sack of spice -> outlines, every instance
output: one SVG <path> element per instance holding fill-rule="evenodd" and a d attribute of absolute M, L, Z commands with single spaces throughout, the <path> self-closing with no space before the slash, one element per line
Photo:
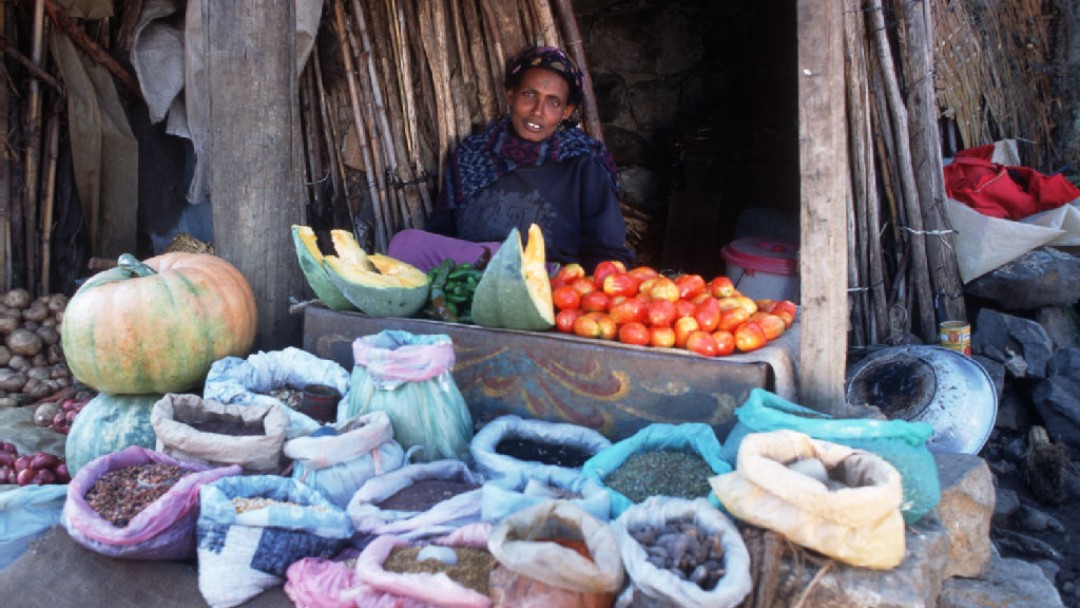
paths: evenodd
<path fill-rule="evenodd" d="M 630 583 L 618 598 L 616 605 L 622 608 L 645 606 L 652 608 L 676 608 L 686 606 L 702 608 L 733 608 L 739 606 L 752 589 L 749 553 L 737 528 L 724 514 L 704 499 L 689 500 L 669 497 L 653 497 L 631 507 L 611 523 Z"/>
<path fill-rule="evenodd" d="M 156 450 L 180 459 L 219 465 L 240 465 L 246 473 L 279 473 L 283 467 L 283 447 L 289 422 L 284 406 L 277 404 L 229 405 L 202 399 L 192 394 L 167 394 L 153 405 L 150 420 L 157 438 Z"/>
<path fill-rule="evenodd" d="M 927 444 L 934 428 L 927 422 L 914 422 L 900 419 L 884 420 L 869 418 L 835 418 L 825 413 L 792 403 L 764 389 L 754 388 L 747 400 L 733 411 L 738 421 L 723 443 L 723 457 L 736 466 L 740 443 L 747 434 L 787 429 L 804 433 L 814 438 L 841 444 L 878 454 L 898 470 L 902 479 L 904 496 L 902 511 L 906 524 L 914 523 L 935 507 L 940 500 L 940 483 L 936 461 Z"/>
<path fill-rule="evenodd" d="M 453 606 L 457 608 L 488 608 L 492 604 L 488 594 L 489 579 L 495 560 L 482 541 L 478 546 L 463 544 L 436 545 L 423 543 L 413 544 L 406 540 L 392 535 L 386 535 L 375 538 L 367 545 L 357 559 L 354 574 L 358 584 L 354 589 L 343 591 L 342 596 L 353 600 L 356 606 L 396 608 L 431 608 L 439 606 Z"/>
<path fill-rule="evenodd" d="M 204 384 L 203 398 L 225 404 L 251 405 L 256 404 L 281 404 L 291 420 L 287 438 L 309 435 L 318 429 L 324 420 L 313 418 L 311 412 L 305 412 L 301 396 L 310 384 L 333 388 L 340 397 L 329 422 L 342 419 L 338 416 L 348 399 L 349 372 L 335 361 L 323 359 L 299 348 L 288 347 L 280 351 L 259 352 L 244 359 L 235 356 L 223 357 L 212 364 Z"/>
<path fill-rule="evenodd" d="M 355 608 L 356 604 L 351 598 L 342 597 L 342 593 L 358 585 L 353 568 L 359 551 L 348 546 L 332 558 L 312 557 L 305 557 L 291 564 L 286 571 L 285 593 L 294 605 L 306 608 Z"/>
<path fill-rule="evenodd" d="M 741 441 L 736 471 L 710 479 L 713 490 L 725 508 L 736 518 L 779 533 L 791 541 L 851 565 L 878 570 L 892 569 L 902 562 L 905 551 L 905 526 L 900 510 L 902 491 L 900 475 L 895 468 L 878 455 L 839 444 L 815 439 L 798 431 L 781 430 L 764 433 L 751 433 Z"/>
<path fill-rule="evenodd" d="M 400 330 L 384 330 L 376 334 L 358 338 L 353 342 L 354 366 L 350 380 L 350 397 L 343 417 L 349 418 L 375 411 L 384 411 L 389 415 L 394 431 L 394 438 L 407 450 L 420 446 L 418 458 L 423 461 L 467 458 L 473 431 L 471 414 L 451 373 L 455 362 L 455 355 L 451 339 L 445 335 L 416 335 Z"/>
<path fill-rule="evenodd" d="M 139 446 L 131 446 L 122 450 L 98 457 L 80 469 L 67 487 L 67 496 L 61 515 L 61 523 L 75 542 L 97 553 L 111 557 L 146 560 L 167 560 L 190 559 L 195 556 L 199 493 L 202 485 L 229 476 L 238 476 L 242 471 L 238 465 L 222 467 L 180 460 Z"/>
<path fill-rule="evenodd" d="M 388 417 L 385 412 L 373 412 L 341 424 L 329 434 L 296 438 L 286 442 L 283 448 L 285 456 L 293 460 L 292 477 L 320 492 L 338 507 L 345 508 L 358 489 L 370 478 L 400 468 L 405 463 L 405 454 L 399 443 L 393 440 L 393 431 Z"/>
<path fill-rule="evenodd" d="M 274 475 L 243 475 L 223 478 L 200 488 L 200 511 L 197 522 L 198 587 L 205 601 L 214 608 L 228 608 L 239 605 L 269 588 L 283 583 L 289 566 L 305 557 L 329 557 L 336 554 L 351 538 L 353 530 L 346 514 L 314 490 L 293 479 Z"/>
<path fill-rule="evenodd" d="M 596 608 L 612 606 L 617 592 L 623 587 L 625 575 L 615 536 L 607 522 L 595 518 L 576 505 L 564 500 L 554 500 L 539 504 L 511 515 L 495 525 L 488 540 L 488 548 L 499 563 L 490 576 L 490 592 L 494 607 L 501 608 L 546 608 L 552 606 L 567 608 Z"/>
<path fill-rule="evenodd" d="M 557 499 L 562 499 L 570 501 L 601 521 L 608 521 L 610 517 L 610 494 L 601 484 L 577 471 L 551 467 L 547 468 L 533 468 L 526 471 L 516 471 L 485 482 L 482 489 L 481 520 L 491 522 L 497 522 L 507 516 L 540 503 Z"/>
<path fill-rule="evenodd" d="M 582 468 L 582 474 L 603 484 L 611 496 L 611 517 L 618 517 L 633 504 L 639 503 L 651 496 L 670 496 L 691 499 L 705 496 L 718 507 L 720 503 L 711 494 L 708 479 L 714 475 L 730 472 L 732 466 L 721 457 L 721 445 L 710 425 L 703 423 L 685 423 L 676 425 L 661 423 L 653 423 L 590 458 Z"/>
<path fill-rule="evenodd" d="M 611 445 L 611 441 L 595 430 L 581 425 L 522 418 L 514 415 L 506 415 L 494 419 L 483 426 L 471 440 L 470 451 L 476 471 L 485 476 L 491 478 L 527 469 L 553 467 L 579 472 L 583 464 L 592 456 Z"/>
<path fill-rule="evenodd" d="M 446 534 L 467 524 L 480 521 L 481 506 L 481 478 L 459 460 L 441 460 L 436 462 L 407 464 L 396 470 L 368 479 L 353 496 L 346 509 L 356 531 L 375 535 L 392 534 L 408 540 Z"/>

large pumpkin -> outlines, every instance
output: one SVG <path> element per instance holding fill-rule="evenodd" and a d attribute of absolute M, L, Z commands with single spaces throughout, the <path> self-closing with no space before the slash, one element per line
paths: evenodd
<path fill-rule="evenodd" d="M 77 471 L 96 458 L 136 445 L 153 450 L 156 445 L 156 435 L 150 420 L 154 404 L 164 396 L 159 394 L 137 395 L 115 395 L 100 393 L 84 406 L 75 417 L 65 442 L 65 460 L 69 472 L 73 477 Z"/>
<path fill-rule="evenodd" d="M 212 254 L 171 252 L 140 262 L 128 253 L 120 257 L 118 266 L 91 276 L 75 293 L 65 310 L 61 330 L 62 345 L 68 367 L 75 378 L 101 392 L 117 394 L 137 394 L 183 392 L 199 386 L 215 361 L 226 356 L 247 356 L 256 334 L 257 310 L 253 291 L 244 276 L 225 260 Z"/>

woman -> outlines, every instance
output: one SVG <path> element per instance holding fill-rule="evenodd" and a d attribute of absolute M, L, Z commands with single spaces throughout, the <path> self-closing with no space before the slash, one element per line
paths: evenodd
<path fill-rule="evenodd" d="M 576 127 L 571 119 L 582 97 L 582 75 L 564 52 L 552 47 L 528 48 L 510 63 L 504 82 L 510 109 L 508 115 L 489 126 L 483 134 L 466 137 L 451 158 L 436 208 L 425 231 L 404 230 L 393 237 L 387 254 L 426 270 L 448 257 L 459 263 L 478 261 L 487 249 L 493 252 L 515 226 L 524 235 L 532 222 L 540 225 L 545 238 L 547 261 L 565 264 L 577 261 L 590 273 L 598 262 L 609 259 L 631 264 L 634 255 L 625 245 L 626 230 L 618 199 L 618 177 L 614 162 L 604 145 Z"/>

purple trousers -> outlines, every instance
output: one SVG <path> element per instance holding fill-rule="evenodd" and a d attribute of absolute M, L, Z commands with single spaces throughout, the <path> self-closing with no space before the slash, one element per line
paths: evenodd
<path fill-rule="evenodd" d="M 494 242 L 483 242 L 477 243 L 416 229 L 406 229 L 394 234 L 388 246 L 387 256 L 410 264 L 424 272 L 440 264 L 444 259 L 449 258 L 459 264 L 476 262 L 482 258 L 485 248 L 489 249 L 492 256 L 502 243 Z"/>

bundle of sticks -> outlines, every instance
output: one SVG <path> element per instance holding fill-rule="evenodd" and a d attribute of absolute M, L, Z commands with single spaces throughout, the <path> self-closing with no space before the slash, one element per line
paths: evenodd
<path fill-rule="evenodd" d="M 301 100 L 307 147 L 306 169 L 314 206 L 322 211 L 343 200 L 343 211 L 334 210 L 335 218 L 345 214 L 363 244 L 384 252 L 390 236 L 402 229 L 425 225 L 446 159 L 461 138 L 495 119 L 507 109 L 501 82 L 506 61 L 525 46 L 540 44 L 564 47 L 587 75 L 588 69 L 570 0 L 435 0 L 418 3 L 402 0 L 331 0 L 326 6 L 321 53 L 316 52 L 301 78 Z M 601 137 L 591 84 L 586 78 L 583 126 L 593 137 Z M 361 179 L 350 179 L 349 166 L 363 173 Z M 356 146 L 350 156 L 341 144 L 347 141 Z M 334 79 L 334 73 L 344 71 L 344 76 Z"/>

